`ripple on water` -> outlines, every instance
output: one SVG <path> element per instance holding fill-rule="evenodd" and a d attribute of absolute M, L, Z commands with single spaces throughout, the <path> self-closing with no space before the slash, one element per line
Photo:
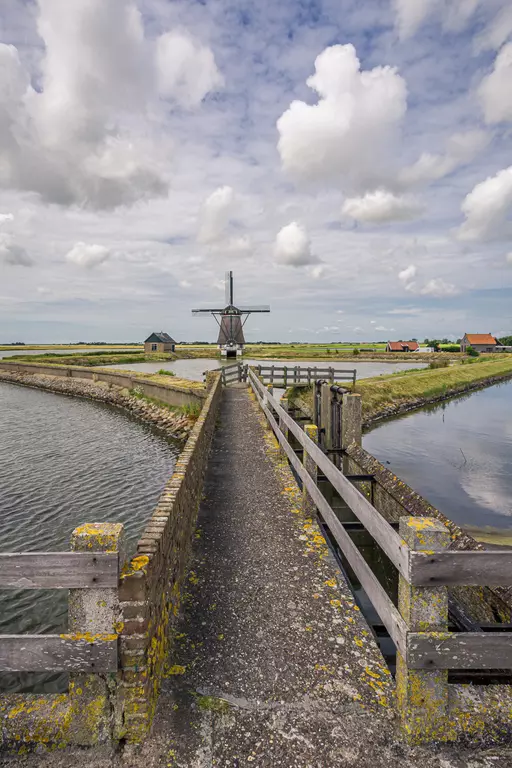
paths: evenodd
<path fill-rule="evenodd" d="M 167 441 L 152 428 L 116 409 L 103 404 L 8 384 L 0 383 L 0 550 L 4 552 L 23 551 L 68 551 L 71 532 L 78 525 L 88 522 L 120 522 L 124 524 L 128 552 L 132 551 L 165 483 L 171 474 L 180 449 L 177 443 Z M 65 630 L 67 622 L 67 592 L 54 590 L 2 590 L 0 594 L 0 634 L 47 633 Z M 66 681 L 62 675 L 45 676 L 45 680 L 39 675 L 0 675 L 0 690 L 61 690 Z"/>

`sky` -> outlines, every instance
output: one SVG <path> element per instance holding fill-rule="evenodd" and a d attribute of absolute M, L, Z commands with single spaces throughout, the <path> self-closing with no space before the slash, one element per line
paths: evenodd
<path fill-rule="evenodd" d="M 247 341 L 354 341 L 461 336 L 466 332 L 512 334 L 512 5 L 503 0 L 258 0 L 2 0 L 0 11 L 0 342 L 139 341 L 162 329 L 179 341 L 215 340 L 217 327 L 212 317 L 191 315 L 191 308 L 223 304 L 225 270 L 234 270 L 236 303 L 271 305 L 271 314 L 251 316 L 245 327 Z"/>

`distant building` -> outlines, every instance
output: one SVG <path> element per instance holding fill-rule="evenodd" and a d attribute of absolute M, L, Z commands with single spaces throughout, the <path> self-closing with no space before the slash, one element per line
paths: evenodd
<path fill-rule="evenodd" d="M 470 346 L 476 351 L 480 353 L 492 353 L 498 351 L 502 351 L 496 338 L 490 334 L 465 334 L 461 342 L 461 352 L 465 353 Z"/>
<path fill-rule="evenodd" d="M 144 341 L 144 352 L 147 354 L 155 353 L 174 352 L 176 343 L 174 339 L 164 332 L 154 332 Z"/>
<path fill-rule="evenodd" d="M 387 352 L 419 352 L 420 348 L 418 342 L 414 341 L 408 341 L 406 342 L 402 341 L 394 342 L 388 341 L 386 349 Z"/>

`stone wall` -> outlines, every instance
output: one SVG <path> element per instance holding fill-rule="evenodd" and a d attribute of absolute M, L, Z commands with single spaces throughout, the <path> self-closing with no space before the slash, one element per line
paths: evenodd
<path fill-rule="evenodd" d="M 121 577 L 120 595 L 124 624 L 121 636 L 120 668 L 121 672 L 117 709 L 120 714 L 116 736 L 134 742 L 141 740 L 149 730 L 155 709 L 161 681 L 166 672 L 173 622 L 179 611 L 181 590 L 186 573 L 209 454 L 222 391 L 220 376 L 208 380 L 208 395 L 202 411 L 178 461 L 173 475 L 167 484 L 137 546 L 137 551 Z"/>
<path fill-rule="evenodd" d="M 12 372 L 91 380 L 107 383 L 121 388 L 132 389 L 137 388 L 142 394 L 159 400 L 169 405 L 176 406 L 202 404 L 206 396 L 205 391 L 199 387 L 188 387 L 174 383 L 170 380 L 166 385 L 140 376 L 134 372 L 132 376 L 126 371 L 107 370 L 95 367 L 91 368 L 76 366 L 66 366 L 37 363 L 12 362 L 0 359 L 0 370 Z"/>

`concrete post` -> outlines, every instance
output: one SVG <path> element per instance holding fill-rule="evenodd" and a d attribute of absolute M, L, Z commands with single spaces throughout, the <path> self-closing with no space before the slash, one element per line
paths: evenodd
<path fill-rule="evenodd" d="M 357 394 L 344 394 L 342 397 L 341 439 L 341 448 L 345 449 L 354 442 L 358 445 L 362 445 L 362 403 L 361 396 Z M 349 460 L 344 454 L 342 465 L 344 474 L 350 474 L 349 469 Z"/>
<path fill-rule="evenodd" d="M 114 725 L 117 673 L 113 672 L 108 674 L 89 674 L 83 673 L 71 675 L 69 689 L 73 713 L 72 728 L 72 741 L 81 745 L 93 745 L 111 738 Z M 118 588 L 106 588 L 90 589 L 69 589 L 68 618 L 68 631 L 72 634 L 92 636 L 101 635 L 117 635 L 121 630 L 121 615 Z M 81 526 L 72 531 L 71 546 L 72 551 L 93 552 L 118 552 L 121 566 L 124 556 L 123 524 L 94 523 Z"/>
<path fill-rule="evenodd" d="M 313 517 L 316 513 L 316 507 L 305 487 L 303 487 L 302 494 L 302 510 L 307 517 Z M 307 472 L 312 478 L 316 485 L 317 481 L 317 466 L 305 448 L 303 456 L 303 465 Z M 318 445 L 318 427 L 315 425 L 305 425 L 304 430 L 306 435 L 314 442 Z"/>
<path fill-rule="evenodd" d="M 406 735 L 414 743 L 447 738 L 448 692 L 448 670 L 425 671 L 408 669 L 402 655 L 397 651 L 396 678 L 397 700 L 399 712 Z M 400 575 L 399 586 L 398 608 L 408 627 L 410 632 L 446 632 L 448 628 L 448 591 L 446 587 L 413 587 Z M 420 551 L 441 550 L 447 548 L 450 542 L 450 533 L 442 523 L 433 518 L 411 517 L 400 518 L 399 529 L 400 534 L 410 549 Z"/>

